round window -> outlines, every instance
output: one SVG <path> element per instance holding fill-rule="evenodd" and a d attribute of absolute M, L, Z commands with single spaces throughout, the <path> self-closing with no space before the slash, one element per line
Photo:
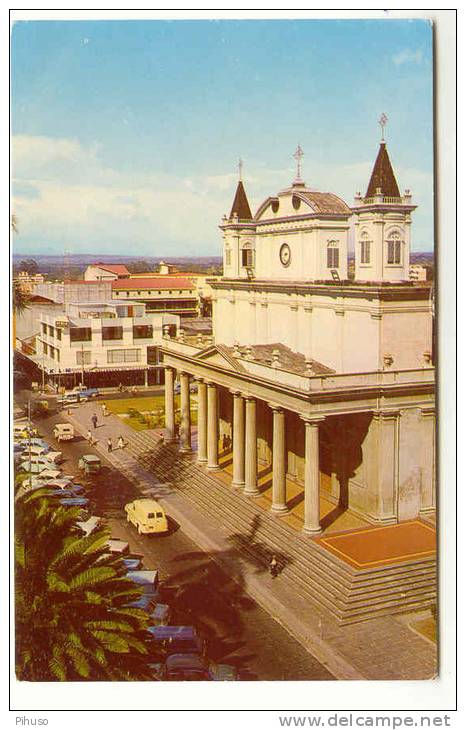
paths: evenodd
<path fill-rule="evenodd" d="M 285 266 L 285 267 L 289 265 L 291 261 L 291 253 L 289 245 L 285 242 L 280 248 L 279 254 L 280 260 L 283 266 Z"/>

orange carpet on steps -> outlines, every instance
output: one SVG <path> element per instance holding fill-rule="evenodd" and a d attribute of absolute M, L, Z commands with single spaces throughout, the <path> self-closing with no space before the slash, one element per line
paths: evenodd
<path fill-rule="evenodd" d="M 394 525 L 379 527 L 371 527 L 315 538 L 319 545 L 357 569 L 373 568 L 379 566 L 432 556 L 436 553 L 436 533 L 435 528 L 419 520 L 413 520 Z"/>

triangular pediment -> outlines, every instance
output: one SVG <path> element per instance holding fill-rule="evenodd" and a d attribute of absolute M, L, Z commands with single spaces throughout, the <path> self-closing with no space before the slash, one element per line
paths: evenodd
<path fill-rule="evenodd" d="M 221 345 L 210 345 L 210 346 L 198 352 L 195 359 L 211 363 L 235 371 L 244 372 L 244 368 L 237 359 L 231 353 L 231 348 Z"/>

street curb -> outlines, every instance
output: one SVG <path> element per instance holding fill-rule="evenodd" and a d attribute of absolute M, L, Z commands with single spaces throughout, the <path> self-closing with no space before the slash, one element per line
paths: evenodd
<path fill-rule="evenodd" d="M 295 639 L 324 666 L 339 680 L 366 680 L 366 677 L 355 668 L 294 613 L 292 608 L 285 605 L 261 584 L 260 580 L 246 571 L 243 577 L 247 593 Z M 220 554 L 225 551 L 225 547 L 218 538 L 211 537 L 207 534 L 204 527 L 202 531 L 196 525 L 186 514 L 186 510 L 173 502 L 182 498 L 182 493 L 175 492 L 171 497 L 157 497 L 159 501 L 170 505 L 170 513 L 181 526 L 186 535 L 191 539 L 202 549 L 213 553 L 212 558 L 232 580 L 235 580 L 234 571 L 231 571 L 227 560 L 221 558 Z M 143 485 L 146 490 L 148 484 L 144 484 L 132 474 L 128 474 L 127 468 L 122 464 L 114 465 L 139 488 Z M 66 418 L 71 422 L 79 433 L 83 435 L 85 430 L 80 422 L 71 415 L 66 414 Z M 107 453 L 103 446 L 95 445 L 94 448 L 112 462 L 112 454 Z M 153 476 L 147 473 L 147 478 L 154 483 L 154 487 L 160 486 Z"/>

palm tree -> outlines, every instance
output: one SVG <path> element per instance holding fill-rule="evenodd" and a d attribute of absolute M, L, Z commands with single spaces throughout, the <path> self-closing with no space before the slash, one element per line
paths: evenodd
<path fill-rule="evenodd" d="M 147 613 L 127 605 L 141 596 L 141 589 L 125 577 L 126 570 L 121 559 L 108 554 L 107 542 L 109 535 L 104 529 L 84 537 L 74 527 L 80 515 L 79 508 L 57 507 L 52 498 L 46 497 L 46 490 L 39 489 L 25 495 L 16 502 L 15 566 L 16 588 L 16 671 L 18 679 L 30 681 L 115 680 L 152 678 L 147 663 Z"/>

